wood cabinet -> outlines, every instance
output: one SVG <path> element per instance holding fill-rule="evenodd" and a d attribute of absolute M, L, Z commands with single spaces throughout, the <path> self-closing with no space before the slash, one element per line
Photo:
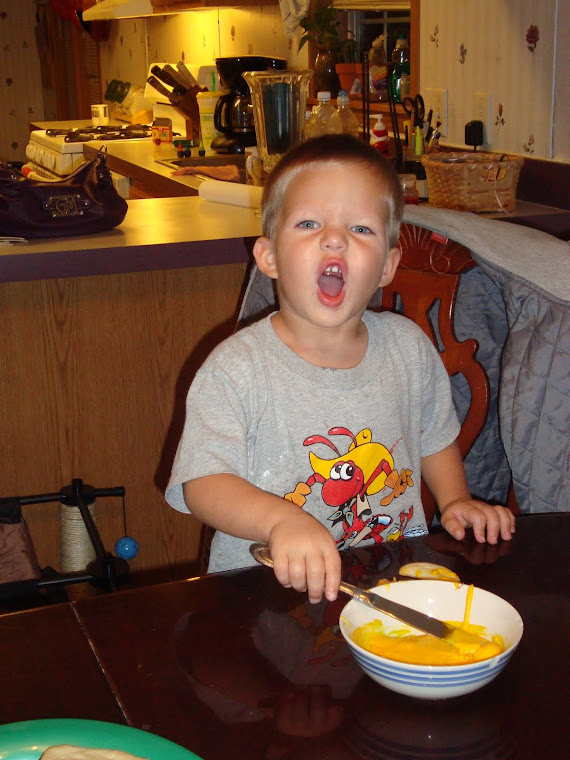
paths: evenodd
<path fill-rule="evenodd" d="M 278 0 L 151 0 L 154 12 L 158 14 L 163 13 L 206 8 L 230 7 L 237 8 L 252 6 L 261 7 L 267 5 L 278 5 Z"/>
<path fill-rule="evenodd" d="M 96 520 L 106 549 L 112 550 L 116 540 L 127 533 L 137 539 L 141 552 L 130 564 L 133 572 L 165 569 L 162 578 L 187 577 L 197 556 L 201 525 L 193 517 L 176 512 L 167 505 L 163 495 L 184 418 L 184 397 L 194 372 L 217 343 L 231 333 L 247 265 L 238 263 L 229 265 L 0 284 L 0 309 L 4 318 L 0 338 L 0 392 L 4 401 L 0 433 L 2 444 L 2 496 L 55 492 L 76 477 L 97 488 L 123 485 L 126 489 L 126 527 L 120 498 L 97 499 Z M 42 566 L 59 567 L 59 504 L 48 504 L 23 507 Z"/>
<path fill-rule="evenodd" d="M 148 6 L 150 5 L 153 14 L 158 15 L 181 12 L 189 10 L 195 10 L 213 8 L 233 8 L 273 6 L 278 5 L 278 0 L 146 0 L 148 1 L 141 0 L 141 16 L 148 15 Z M 114 7 L 112 13 L 108 18 L 121 18 L 120 12 L 120 6 L 117 2 L 113 2 Z M 96 0 L 83 0 L 83 11 L 88 10 L 98 4 Z M 125 0 L 125 6 L 129 5 L 129 17 L 133 16 L 132 8 L 137 6 L 134 2 Z"/>
<path fill-rule="evenodd" d="M 178 513 L 165 503 L 164 492 L 185 418 L 185 396 L 194 374 L 211 350 L 233 331 L 254 237 L 259 233 L 259 221 L 251 210 L 232 207 L 203 209 L 199 199 L 190 197 L 132 201 L 121 228 L 90 236 L 30 242 L 27 246 L 3 251 L 0 278 L 0 308 L 3 319 L 0 335 L 0 395 L 3 401 L 0 428 L 1 454 L 0 497 L 57 492 L 77 477 L 95 488 L 125 486 L 125 513 L 120 497 L 96 500 L 96 522 L 106 549 L 112 551 L 117 538 L 130 534 L 140 543 L 139 555 L 130 562 L 132 574 L 167 580 L 194 575 L 202 525 L 190 515 Z M 23 509 L 42 566 L 60 567 L 60 504 L 25 505 Z"/>

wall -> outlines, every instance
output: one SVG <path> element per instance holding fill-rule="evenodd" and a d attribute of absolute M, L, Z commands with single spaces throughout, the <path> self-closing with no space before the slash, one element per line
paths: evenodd
<path fill-rule="evenodd" d="M 465 3 L 454 0 L 424 0 L 421 4 L 420 40 L 421 88 L 444 88 L 448 90 L 450 130 L 443 143 L 464 145 L 464 124 L 473 118 L 473 91 L 489 92 L 492 99 L 490 149 L 570 162 L 570 86 L 567 37 L 570 26 L 570 4 L 554 0 L 481 0 L 477 3 Z M 290 41 L 285 34 L 278 6 L 243 10 L 197 11 L 168 16 L 112 22 L 110 39 L 101 45 L 101 69 L 103 85 L 115 78 L 144 84 L 150 61 L 175 61 L 181 58 L 192 65 L 213 65 L 216 57 L 251 54 L 286 56 L 291 67 L 307 67 L 306 46 L 299 57 L 295 55 L 299 33 Z M 0 23 L 0 160 L 23 160 L 30 119 L 52 118 L 43 111 L 40 63 L 35 40 L 35 6 L 33 0 L 9 3 Z M 525 38 L 529 27 L 537 26 L 539 38 L 532 52 Z"/>
<path fill-rule="evenodd" d="M 25 161 L 24 152 L 29 133 L 29 123 L 31 119 L 43 118 L 42 82 L 41 78 L 40 61 L 37 51 L 35 33 L 35 7 L 32 0 L 20 0 L 20 2 L 11 2 L 0 9 L 0 161 Z"/>
<path fill-rule="evenodd" d="M 424 0 L 421 4 L 420 39 L 421 91 L 431 88 L 448 89 L 449 131 L 442 143 L 464 145 L 464 124 L 476 117 L 472 98 L 475 92 L 487 92 L 491 97 L 490 126 L 485 145 L 489 149 L 566 162 L 570 160 L 569 93 L 567 33 L 570 19 L 570 4 L 552 0 L 481 0 L 477 3 L 460 3 L 455 0 Z M 212 65 L 218 56 L 262 54 L 286 57 L 291 67 L 307 66 L 306 47 L 298 57 L 296 53 L 299 32 L 290 40 L 286 37 L 278 6 L 243 10 L 198 11 L 154 18 L 123 21 L 114 24 L 109 41 L 101 46 L 102 81 L 114 78 L 143 82 L 150 61 L 183 60 L 194 65 Z M 538 31 L 537 44 L 527 43 L 527 32 L 533 25 Z"/>
<path fill-rule="evenodd" d="M 122 20 L 113 24 L 109 40 L 100 46 L 101 66 L 103 83 L 116 79 L 130 81 L 136 84 L 144 84 L 150 63 L 157 62 L 184 60 L 188 66 L 214 65 L 217 57 L 244 55 L 265 55 L 287 58 L 290 66 L 306 66 L 306 51 L 302 52 L 299 62 L 296 55 L 297 43 L 295 38 L 289 40 L 286 35 L 278 7 L 259 7 L 246 10 L 208 10 L 142 19 Z"/>
<path fill-rule="evenodd" d="M 494 151 L 507 151 L 523 155 L 568 162 L 570 158 L 568 55 L 569 4 L 551 0 L 480 0 L 476 3 L 459 3 L 454 0 L 429 0 L 421 3 L 420 40 L 420 90 L 425 93 L 428 87 L 448 89 L 449 129 L 443 144 L 464 145 L 464 124 L 475 117 L 473 95 L 475 91 L 488 93 L 492 100 L 490 132 L 487 137 L 487 146 Z M 536 40 L 532 42 L 531 26 L 536 28 Z"/>

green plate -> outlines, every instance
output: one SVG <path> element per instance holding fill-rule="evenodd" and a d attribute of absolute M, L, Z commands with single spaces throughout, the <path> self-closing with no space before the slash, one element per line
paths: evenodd
<path fill-rule="evenodd" d="M 111 749 L 119 750 L 151 760 L 202 760 L 197 755 L 170 741 L 151 733 L 123 725 L 91 720 L 69 719 L 44 719 L 0 725 L 0 760 L 37 760 L 45 749 L 58 744 L 68 744 L 88 748 Z"/>

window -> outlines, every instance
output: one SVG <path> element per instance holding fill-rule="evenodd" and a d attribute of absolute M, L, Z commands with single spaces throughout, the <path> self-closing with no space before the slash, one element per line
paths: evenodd
<path fill-rule="evenodd" d="M 383 35 L 387 60 L 391 60 L 391 55 L 396 43 L 398 36 L 403 35 L 409 42 L 410 38 L 410 12 L 397 11 L 353 10 L 347 12 L 347 27 L 352 30 L 361 51 L 370 51 L 373 42 L 378 36 Z"/>

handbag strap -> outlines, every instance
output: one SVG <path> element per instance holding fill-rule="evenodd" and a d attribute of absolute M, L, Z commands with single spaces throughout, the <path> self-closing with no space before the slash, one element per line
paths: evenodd
<path fill-rule="evenodd" d="M 7 181 L 16 181 L 23 178 L 25 177 L 22 173 L 15 169 L 6 162 L 0 161 L 0 180 Z"/>
<path fill-rule="evenodd" d="M 107 157 L 107 145 L 103 143 L 98 151 L 95 161 L 96 161 L 96 175 L 98 181 L 112 183 L 112 177 L 109 169 L 108 169 L 106 161 Z"/>

